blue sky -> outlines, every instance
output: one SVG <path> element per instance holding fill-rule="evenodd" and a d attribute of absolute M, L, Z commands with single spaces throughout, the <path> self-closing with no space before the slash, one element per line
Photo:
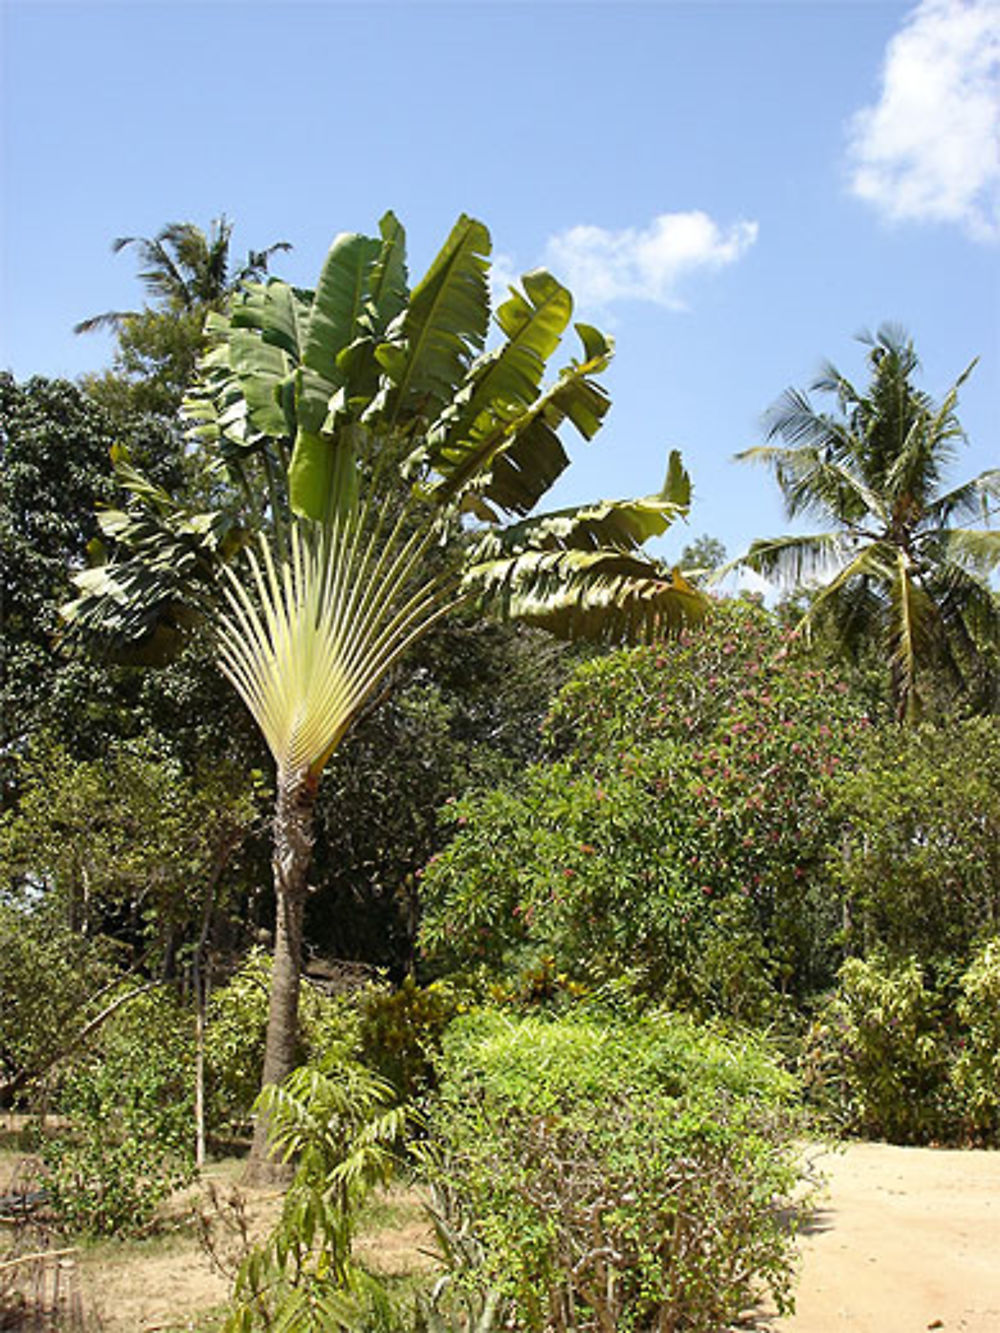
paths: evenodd
<path fill-rule="evenodd" d="M 975 355 L 981 360 L 959 403 L 970 441 L 957 470 L 965 477 L 1000 460 L 1000 1 L 752 0 L 584 4 L 571 0 L 368 3 L 5 1 L 2 10 L 3 213 L 0 365 L 16 374 L 76 375 L 108 363 L 110 339 L 71 334 L 77 319 L 141 300 L 130 253 L 112 256 L 109 242 L 120 234 L 153 235 L 166 221 L 234 218 L 237 253 L 282 238 L 295 246 L 275 267 L 283 277 L 311 286 L 334 233 L 371 230 L 391 207 L 409 230 L 412 274 L 420 274 L 462 210 L 490 226 L 500 272 L 512 276 L 544 262 L 576 292 L 578 316 L 613 332 L 619 352 L 607 380 L 615 407 L 595 443 L 577 446 L 556 502 L 652 492 L 660 485 L 668 448 L 679 446 L 696 484 L 691 525 L 660 550 L 668 556 L 700 532 L 721 537 L 732 554 L 786 526 L 770 475 L 731 461 L 733 453 L 760 441 L 760 416 L 787 385 L 806 386 L 825 357 L 863 381 L 864 356 L 853 335 L 890 319 L 910 330 L 924 363 L 923 387 L 938 396 Z"/>

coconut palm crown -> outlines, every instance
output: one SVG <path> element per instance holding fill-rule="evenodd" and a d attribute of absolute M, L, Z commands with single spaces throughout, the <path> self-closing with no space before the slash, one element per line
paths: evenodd
<path fill-rule="evenodd" d="M 869 346 L 870 383 L 861 391 L 829 363 L 810 388 L 835 399 L 836 413 L 819 412 L 806 394 L 791 387 L 766 416 L 768 443 L 736 456 L 771 467 L 783 492 L 788 518 L 810 515 L 824 520 L 825 531 L 755 541 L 729 568 L 743 566 L 791 585 L 805 583 L 812 591 L 810 606 L 798 629 L 805 632 L 820 617 L 829 615 L 843 644 L 851 651 L 872 640 L 884 648 L 890 667 L 891 700 L 899 720 L 913 721 L 922 713 L 924 668 L 942 667 L 960 687 L 985 669 L 985 653 L 1000 646 L 1000 609 L 989 579 L 1000 561 L 1000 531 L 989 526 L 1000 502 L 1000 469 L 991 469 L 960 485 L 943 489 L 946 471 L 965 437 L 955 413 L 958 391 L 977 363 L 968 365 L 938 405 L 911 382 L 920 365 L 911 341 L 901 329 L 888 325 L 860 339 Z"/>
<path fill-rule="evenodd" d="M 191 222 L 169 223 L 153 237 L 117 237 L 111 246 L 114 254 L 131 247 L 137 252 L 141 266 L 139 277 L 147 292 L 164 312 L 176 315 L 218 306 L 242 283 L 264 277 L 273 254 L 291 249 L 289 242 L 279 241 L 259 251 L 250 250 L 244 264 L 234 271 L 231 264 L 230 245 L 233 223 L 224 216 L 212 222 L 209 234 Z M 120 329 L 128 320 L 138 318 L 136 311 L 108 311 L 81 321 L 73 327 L 76 334 L 102 329 Z"/>

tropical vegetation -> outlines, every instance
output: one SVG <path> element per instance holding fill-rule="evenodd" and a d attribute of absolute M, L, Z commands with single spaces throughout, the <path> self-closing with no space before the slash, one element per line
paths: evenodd
<path fill-rule="evenodd" d="M 274 255 L 292 248 L 283 240 L 258 250 L 250 249 L 242 264 L 234 264 L 231 249 L 233 223 L 224 216 L 213 221 L 208 232 L 191 222 L 170 222 L 153 237 L 119 236 L 112 244 L 113 253 L 133 249 L 140 266 L 138 276 L 148 299 L 142 310 L 108 311 L 79 321 L 73 330 L 78 333 L 112 330 L 117 340 L 111 369 L 106 374 L 84 377 L 87 394 L 118 417 L 137 414 L 175 415 L 204 348 L 204 322 L 209 310 L 220 310 L 243 283 L 264 278 Z"/>
<path fill-rule="evenodd" d="M 703 614 L 703 597 L 680 576 L 641 556 L 639 547 L 688 509 L 691 482 L 674 452 L 662 492 L 635 502 L 610 502 L 526 518 L 570 461 L 556 432 L 567 419 L 587 439 L 597 431 L 610 403 L 593 377 L 607 367 L 612 347 L 594 328 L 577 325 L 583 355 L 543 389 L 543 373 L 571 319 L 572 296 L 545 271 L 530 273 L 497 312 L 501 346 L 484 352 L 489 322 L 489 235 L 480 222 L 461 217 L 422 281 L 407 291 L 403 229 L 387 214 L 376 238 L 345 234 L 334 241 L 314 294 L 277 281 L 247 285 L 226 314 L 208 316 L 212 346 L 187 405 L 197 438 L 250 500 L 250 514 L 192 509 L 152 484 L 119 454 L 116 473 L 133 500 L 129 511 L 104 511 L 100 524 L 115 553 L 76 577 L 80 596 L 63 611 L 73 631 L 103 634 L 143 658 L 171 652 L 195 616 L 215 626 L 221 667 L 259 725 L 277 766 L 273 861 L 276 902 L 275 959 L 264 1084 L 281 1082 L 293 1069 L 303 924 L 318 778 L 370 697 L 407 649 L 462 600 L 472 597 L 569 637 L 606 638 L 661 632 Z M 458 540 L 466 512 L 481 523 L 458 564 L 434 556 L 449 533 Z M 243 548 L 247 572 L 234 573 L 233 557 Z"/>
<path fill-rule="evenodd" d="M 938 405 L 918 388 L 912 343 L 890 327 L 871 340 L 864 392 L 829 367 L 816 387 L 837 400 L 829 414 L 793 390 L 772 411 L 763 448 L 795 516 L 824 512 L 827 533 L 757 542 L 742 562 L 798 580 L 778 604 L 705 592 L 726 561 L 718 538 L 688 539 L 674 563 L 649 558 L 643 545 L 689 514 L 692 484 L 676 453 L 656 495 L 537 513 L 568 461 L 567 428 L 590 440 L 605 421 L 610 339 L 579 324 L 575 357 L 549 372 L 572 319 L 571 295 L 550 273 L 528 273 L 490 315 L 490 236 L 462 216 L 423 277 L 410 283 L 401 224 L 387 213 L 374 236 L 338 236 L 311 292 L 269 274 L 280 244 L 233 270 L 230 225 L 177 224 L 121 245 L 140 254 L 146 306 L 106 320 L 117 341 L 111 370 L 82 384 L 0 378 L 0 547 L 4 617 L 0 828 L 0 1105 L 28 1114 L 20 1142 L 31 1155 L 19 1255 L 0 1256 L 0 1308 L 58 1234 L 126 1237 L 185 1225 L 175 1189 L 222 1153 L 251 1151 L 250 1173 L 286 1187 L 263 1227 L 243 1191 L 199 1188 L 199 1235 L 232 1288 L 212 1327 L 289 1330 L 714 1329 L 744 1317 L 763 1295 L 788 1309 L 804 1171 L 797 1145 L 815 1129 L 961 1147 L 1000 1144 L 1000 947 L 995 470 L 958 487 L 945 474 L 960 441 L 955 384 Z M 358 1240 L 371 1216 L 418 1213 L 420 1184 L 437 1257 L 400 1280 Z"/>
<path fill-rule="evenodd" d="M 954 687 L 981 698 L 994 692 L 993 664 L 1000 637 L 1000 611 L 990 577 L 1000 563 L 1000 531 L 988 527 L 1000 504 L 1000 469 L 992 468 L 956 486 L 945 480 L 964 435 L 956 415 L 958 391 L 975 367 L 972 361 L 937 404 L 912 382 L 920 364 L 914 346 L 903 330 L 887 324 L 863 340 L 871 349 L 869 386 L 860 390 L 829 362 L 810 388 L 834 400 L 836 412 L 820 412 L 803 392 L 789 388 L 767 414 L 768 443 L 746 450 L 737 457 L 769 466 L 781 487 L 789 519 L 814 515 L 828 524 L 823 532 L 757 540 L 737 562 L 759 573 L 815 586 L 800 631 L 829 616 L 838 639 L 849 652 L 874 639 L 889 663 L 891 700 L 899 719 L 916 720 L 926 705 L 931 670 L 942 672 Z"/>

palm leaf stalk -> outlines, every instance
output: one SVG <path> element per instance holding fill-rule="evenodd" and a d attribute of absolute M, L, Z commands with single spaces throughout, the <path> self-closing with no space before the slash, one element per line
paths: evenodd
<path fill-rule="evenodd" d="M 915 722 L 925 709 L 925 681 L 934 668 L 943 671 L 960 691 L 989 690 L 989 657 L 1000 645 L 1000 606 L 988 580 L 1000 564 L 1000 532 L 990 526 L 1000 506 L 1000 469 L 991 469 L 944 493 L 940 484 L 964 436 L 956 415 L 958 391 L 976 364 L 969 365 L 938 404 L 910 382 L 920 365 L 912 344 L 900 329 L 883 325 L 875 338 L 862 335 L 870 350 L 871 381 L 863 392 L 828 364 L 811 388 L 836 398 L 836 414 L 817 412 L 807 394 L 789 388 L 768 415 L 768 443 L 736 455 L 739 459 L 763 464 L 773 471 L 783 494 L 789 519 L 811 514 L 825 520 L 826 532 L 754 541 L 747 553 L 718 571 L 717 578 L 741 566 L 790 586 L 807 586 L 811 601 L 795 632 L 806 635 L 821 619 L 833 625 L 845 649 L 854 654 L 865 644 L 879 643 L 889 667 L 889 698 L 899 721 Z M 983 527 L 956 528 L 958 518 L 976 519 Z"/>

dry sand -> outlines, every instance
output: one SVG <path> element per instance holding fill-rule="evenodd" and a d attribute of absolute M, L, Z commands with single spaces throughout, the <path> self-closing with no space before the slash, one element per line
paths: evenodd
<path fill-rule="evenodd" d="M 853 1143 L 840 1152 L 811 1152 L 810 1157 L 827 1178 L 826 1190 L 801 1235 L 802 1264 L 794 1317 L 760 1317 L 757 1328 L 768 1333 L 918 1333 L 939 1328 L 944 1333 L 1000 1333 L 1000 1152 L 952 1151 Z M 211 1267 L 192 1239 L 164 1252 L 143 1254 L 128 1248 L 84 1259 L 80 1266 L 85 1294 L 102 1315 L 105 1333 L 142 1333 L 193 1326 L 197 1311 L 225 1301 L 228 1285 Z M 416 1208 L 364 1239 L 365 1256 L 400 1272 L 422 1264 L 429 1236 Z M 252 1212 L 276 1210 L 277 1200 L 254 1198 Z"/>
<path fill-rule="evenodd" d="M 801 1239 L 803 1260 L 794 1316 L 768 1321 L 762 1326 L 777 1333 L 914 1333 L 935 1328 L 948 1333 L 1000 1333 L 1000 1152 L 958 1151 L 898 1147 L 871 1143 L 853 1143 L 844 1150 L 815 1157 L 828 1182 L 824 1197 Z"/>

